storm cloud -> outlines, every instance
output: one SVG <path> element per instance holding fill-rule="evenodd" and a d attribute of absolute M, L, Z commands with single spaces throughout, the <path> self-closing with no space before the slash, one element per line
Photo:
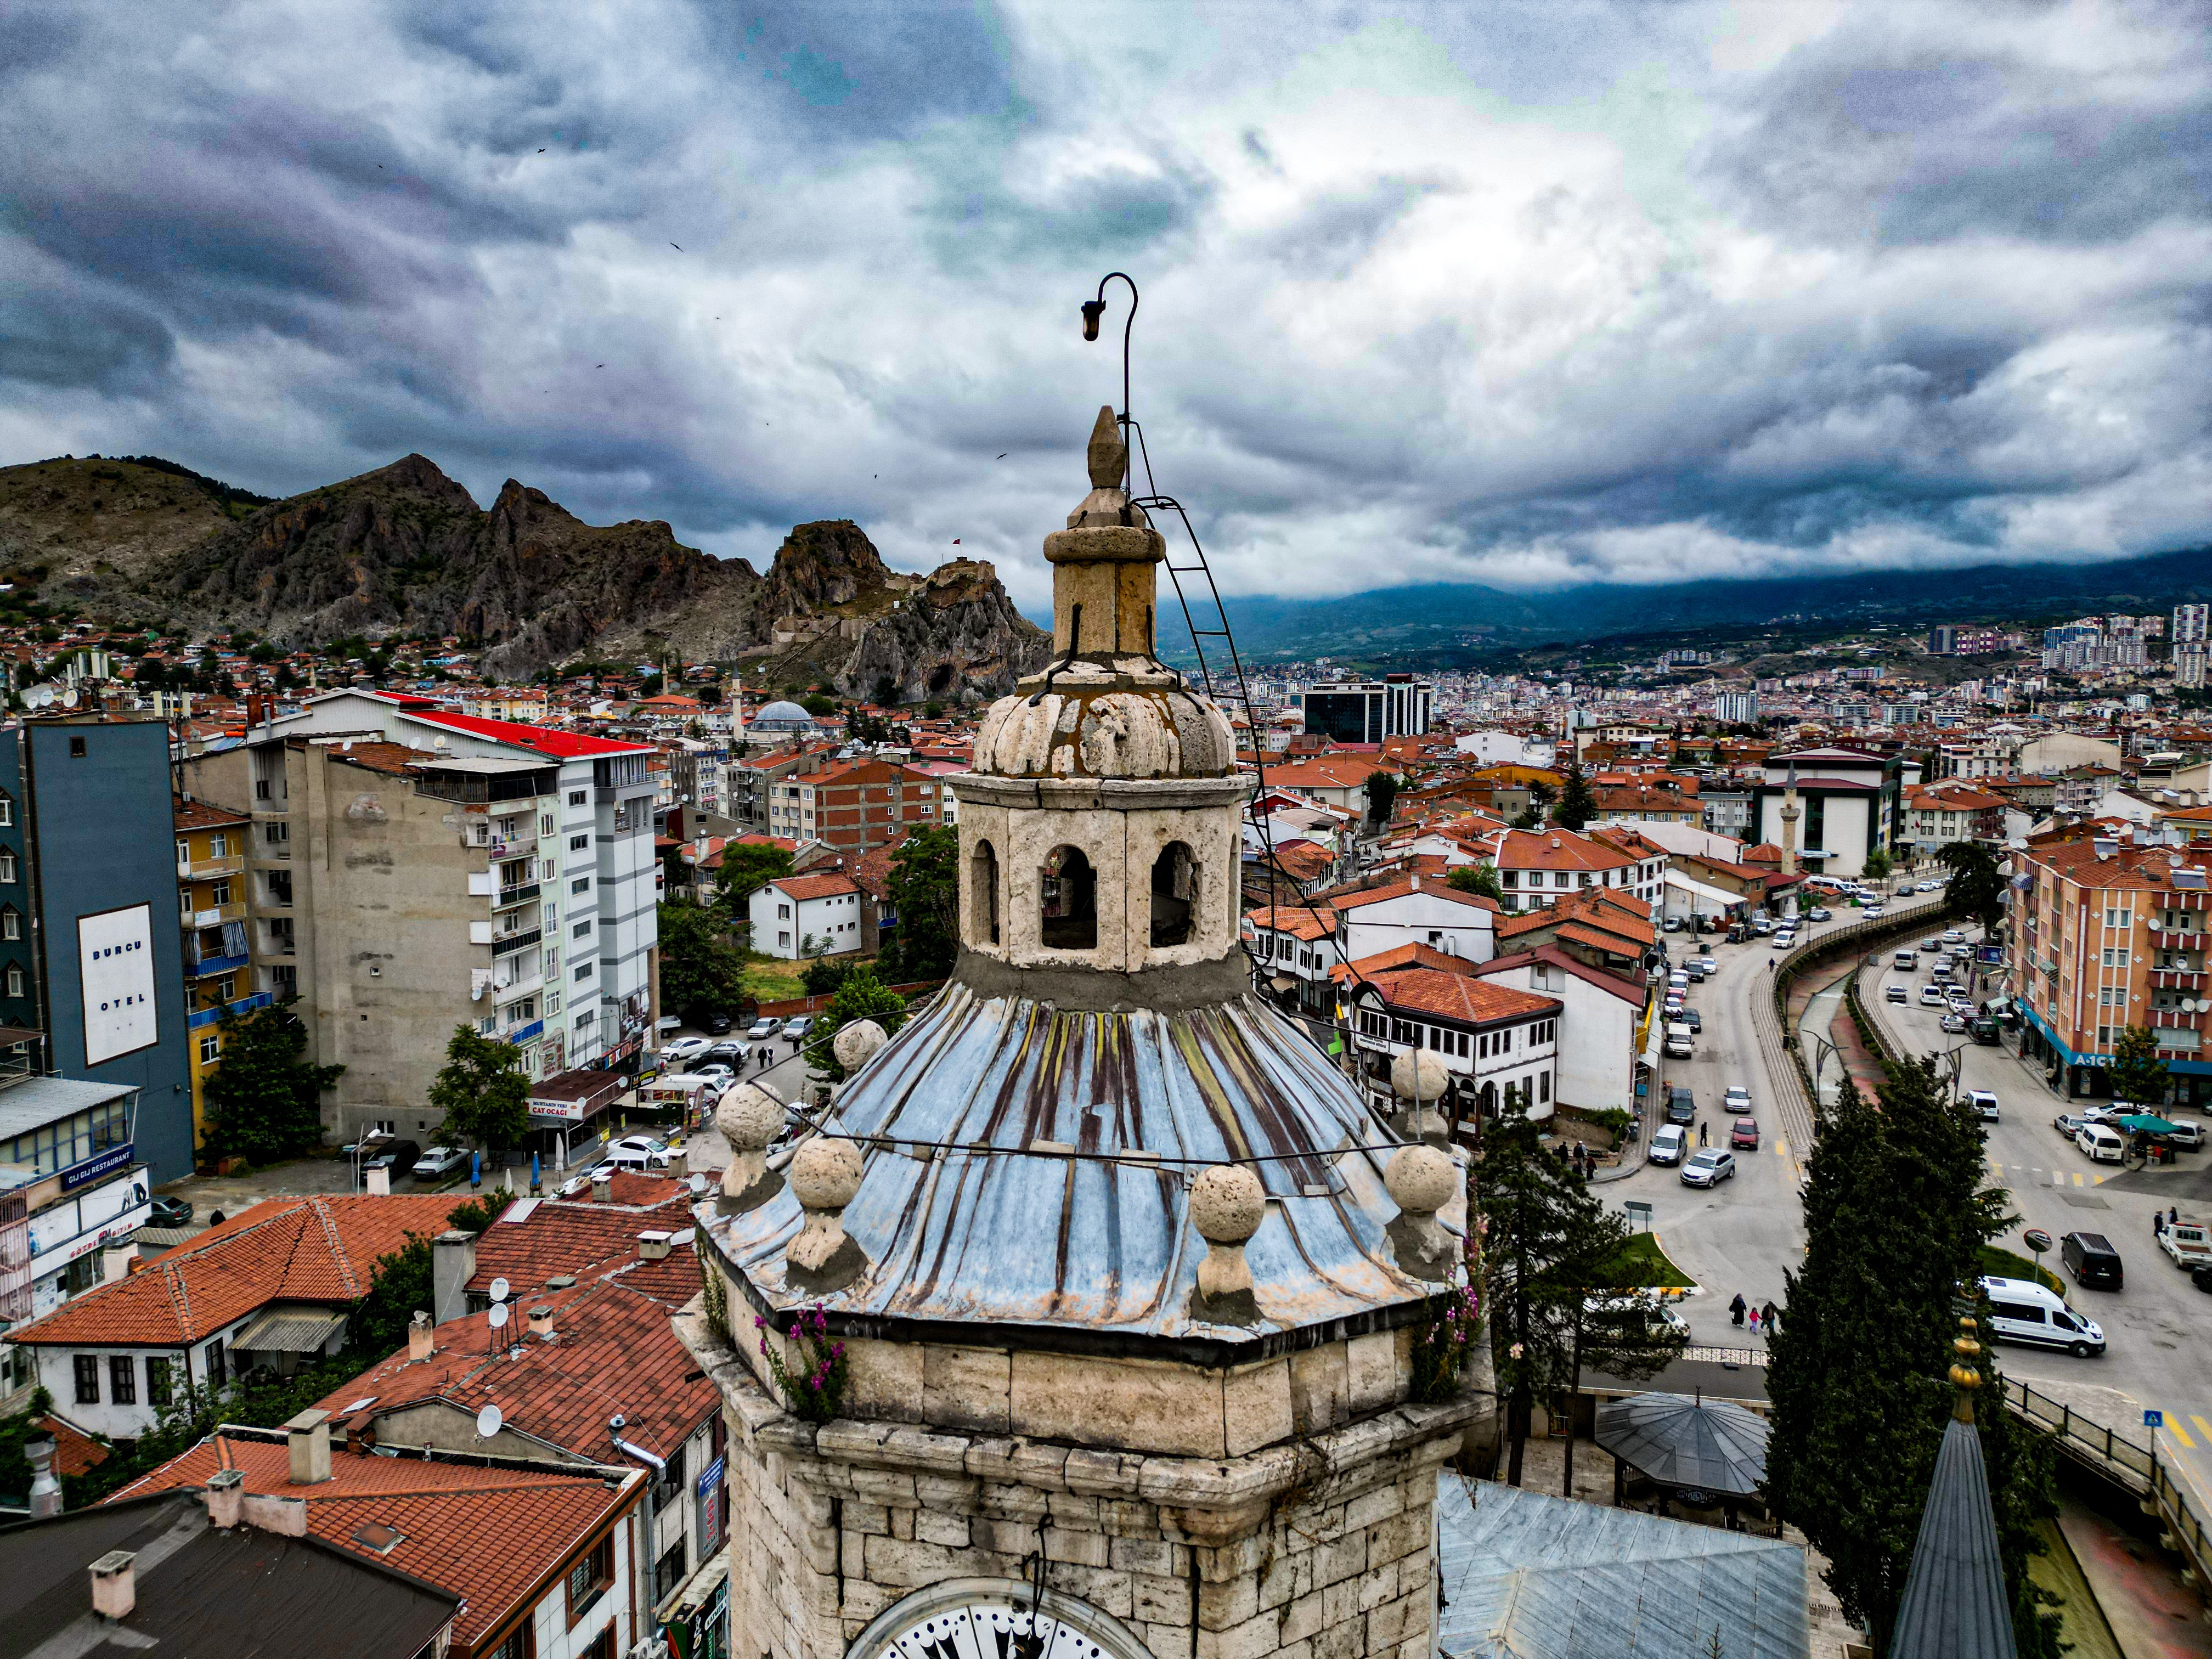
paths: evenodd
<path fill-rule="evenodd" d="M 1141 283 L 1132 389 L 1158 487 L 1186 502 L 1228 591 L 1312 595 L 1443 580 L 1515 586 L 2116 557 L 2212 539 L 2212 34 L 2194 5 L 1312 6 L 731 5 L 662 0 L 489 8 L 434 0 L 216 0 L 188 8 L 47 1 L 0 15 L 0 464 L 64 453 L 152 453 L 279 495 L 424 452 L 486 499 L 514 475 L 594 520 L 663 517 L 696 545 L 763 562 L 794 520 L 855 517 L 896 565 L 925 569 L 958 550 L 993 558 L 1027 605 L 1048 591 L 1038 546 L 1084 489 L 1081 445 L 1099 404 L 1120 398 L 1121 285 L 1099 344 L 1081 342 L 1076 309 L 1111 268 Z"/>

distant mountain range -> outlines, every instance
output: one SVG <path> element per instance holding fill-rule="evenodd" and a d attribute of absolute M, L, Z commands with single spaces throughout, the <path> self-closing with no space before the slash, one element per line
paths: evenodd
<path fill-rule="evenodd" d="M 1316 600 L 1240 595 L 1225 602 L 1237 647 L 1249 662 L 1329 658 L 1370 665 L 1460 666 L 1501 651 L 1613 637 L 1686 636 L 1711 630 L 1738 634 L 1769 624 L 1784 632 L 1875 622 L 1916 625 L 1938 622 L 2020 621 L 2110 610 L 2149 612 L 2212 598 L 2212 548 L 2198 548 L 2098 563 L 2021 565 L 1994 562 L 1941 570 L 1890 570 L 1843 576 L 1698 581 L 1649 586 L 1591 584 L 1543 592 L 1505 591 L 1474 585 L 1431 584 L 1382 589 Z M 1163 580 L 1162 655 L 1186 665 L 1194 661 L 1188 632 Z"/>

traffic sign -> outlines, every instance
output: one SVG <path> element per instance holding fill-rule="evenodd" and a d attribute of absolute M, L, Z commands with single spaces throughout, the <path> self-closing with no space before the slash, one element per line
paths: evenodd
<path fill-rule="evenodd" d="M 2155 1408 L 2144 1408 L 2142 1415 L 2144 1425 L 2148 1428 L 2156 1429 L 2162 1427 L 2164 1420 L 2162 1409 Z"/>
<path fill-rule="evenodd" d="M 2037 1229 L 2027 1231 L 2023 1236 L 2023 1243 L 2033 1252 L 2039 1254 L 2049 1250 L 2052 1246 L 2052 1239 L 2046 1231 Z"/>

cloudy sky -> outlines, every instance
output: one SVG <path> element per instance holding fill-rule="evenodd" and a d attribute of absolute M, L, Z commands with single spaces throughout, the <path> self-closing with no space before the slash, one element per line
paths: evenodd
<path fill-rule="evenodd" d="M 592 520 L 666 518 L 686 541 L 763 566 L 794 520 L 854 517 L 896 566 L 926 569 L 957 550 L 993 558 L 1026 605 L 1047 592 L 1038 545 L 1084 489 L 1080 446 L 1100 403 L 1119 399 L 1120 284 L 1101 343 L 1081 342 L 1077 306 L 1115 267 L 1142 283 L 1133 387 L 1160 486 L 1190 506 L 1225 588 L 1309 596 L 1440 579 L 1530 586 L 2146 553 L 2212 538 L 2212 38 L 2200 5 L 1613 5 L 974 4 L 408 0 L 31 0 L 0 12 L 0 464 L 66 453 L 152 453 L 278 495 L 423 452 L 485 500 L 514 475 Z"/>

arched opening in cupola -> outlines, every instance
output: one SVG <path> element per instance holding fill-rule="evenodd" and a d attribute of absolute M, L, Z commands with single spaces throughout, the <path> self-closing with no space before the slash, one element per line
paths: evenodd
<path fill-rule="evenodd" d="M 1000 943 L 999 901 L 998 862 L 994 848 L 988 840 L 977 842 L 970 859 L 969 879 L 969 931 L 973 941 L 995 945 Z"/>
<path fill-rule="evenodd" d="M 1151 945 L 1155 948 L 1188 944 L 1193 936 L 1194 914 L 1198 898 L 1198 868 L 1188 845 L 1177 841 L 1163 848 L 1153 864 L 1151 878 Z"/>
<path fill-rule="evenodd" d="M 1088 950 L 1097 946 L 1095 872 L 1082 850 L 1063 844 L 1048 854 L 1041 870 L 1041 944 L 1051 949 Z"/>

